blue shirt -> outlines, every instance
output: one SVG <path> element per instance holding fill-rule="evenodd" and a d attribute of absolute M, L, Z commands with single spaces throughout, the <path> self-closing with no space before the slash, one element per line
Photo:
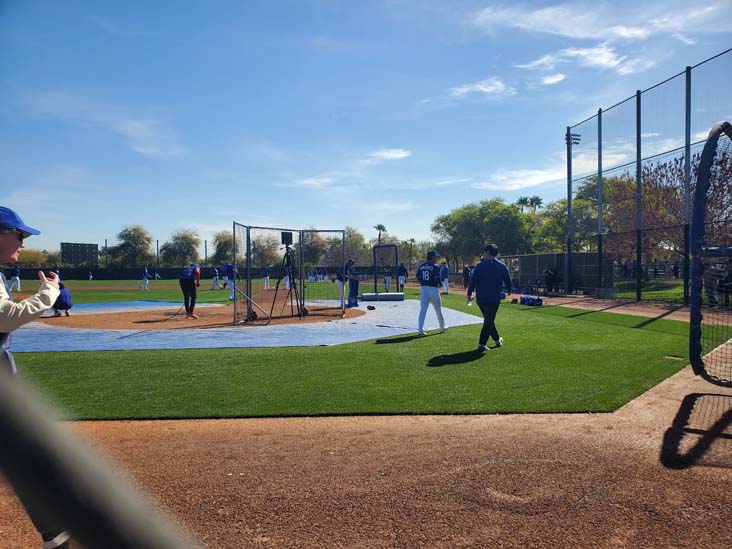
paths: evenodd
<path fill-rule="evenodd" d="M 20 267 L 17 265 L 16 264 L 13 270 L 13 277 L 20 277 Z"/>
<path fill-rule="evenodd" d="M 199 270 L 197 265 L 194 264 L 182 270 L 180 277 L 182 279 L 192 280 L 196 279 L 196 272 Z"/>
<path fill-rule="evenodd" d="M 404 276 L 406 277 L 408 273 L 406 267 L 402 265 L 400 265 L 398 269 L 398 276 Z"/>
<path fill-rule="evenodd" d="M 440 273 L 441 277 L 443 280 L 448 278 L 449 276 L 449 269 L 447 266 L 443 266 L 442 268 L 441 266 Z"/>
<path fill-rule="evenodd" d="M 232 269 L 231 264 L 227 262 L 222 266 L 221 270 L 221 274 L 226 278 L 230 278 L 231 272 L 232 274 Z"/>
<path fill-rule="evenodd" d="M 422 287 L 423 286 L 438 287 L 441 281 L 440 268 L 435 262 L 425 262 L 418 268 L 416 277 Z"/>
<path fill-rule="evenodd" d="M 345 263 L 337 275 L 337 279 L 341 281 L 345 281 L 345 279 L 350 277 L 352 270 L 352 266 L 349 265 L 349 263 Z"/>
<path fill-rule="evenodd" d="M 468 298 L 470 298 L 474 290 L 476 291 L 476 300 L 478 304 L 489 303 L 499 303 L 501 300 L 501 291 L 504 284 L 509 294 L 511 292 L 512 282 L 508 269 L 504 263 L 496 259 L 483 259 L 474 269 L 470 279 L 467 291 Z"/>
<path fill-rule="evenodd" d="M 53 308 L 58 309 L 70 309 L 73 305 L 71 297 L 70 292 L 66 287 L 60 291 L 60 293 L 53 306 Z"/>

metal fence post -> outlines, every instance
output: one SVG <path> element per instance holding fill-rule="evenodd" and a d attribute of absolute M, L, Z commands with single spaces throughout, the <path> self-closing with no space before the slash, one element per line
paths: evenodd
<path fill-rule="evenodd" d="M 641 91 L 637 89 L 636 94 L 636 301 L 641 301 L 642 277 L 643 273 L 642 254 L 642 186 L 641 145 Z"/>
<path fill-rule="evenodd" d="M 685 141 L 684 164 L 684 246 L 683 275 L 684 279 L 683 300 L 684 306 L 689 304 L 690 257 L 690 199 L 691 177 L 691 71 L 691 67 L 687 65 L 685 73 L 686 82 L 685 99 Z"/>
<path fill-rule="evenodd" d="M 565 257 L 565 295 L 571 293 L 571 263 L 573 228 L 572 205 L 572 138 L 571 129 L 569 125 L 566 129 L 566 134 L 565 138 L 567 150 L 567 249 Z"/>
<path fill-rule="evenodd" d="M 598 282 L 600 288 L 605 288 L 603 266 L 603 227 L 602 212 L 603 208 L 602 165 L 602 108 L 598 109 L 598 153 L 597 160 L 598 164 L 597 179 L 597 197 L 598 203 L 597 207 L 598 225 Z"/>

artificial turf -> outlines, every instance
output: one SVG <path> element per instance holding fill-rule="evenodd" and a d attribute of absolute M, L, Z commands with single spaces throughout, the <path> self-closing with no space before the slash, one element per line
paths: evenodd
<path fill-rule="evenodd" d="M 688 324 L 682 322 L 556 307 L 530 307 L 505 303 L 496 319 L 506 346 L 480 354 L 475 349 L 481 325 L 450 328 L 447 333 L 419 337 L 408 335 L 328 347 L 307 347 L 39 353 L 17 353 L 16 360 L 23 376 L 29 379 L 62 409 L 64 417 L 76 419 L 111 419 L 303 416 L 369 414 L 451 414 L 611 412 L 685 366 Z M 475 307 L 466 307 L 464 296 L 443 296 L 443 305 L 479 316 Z"/>

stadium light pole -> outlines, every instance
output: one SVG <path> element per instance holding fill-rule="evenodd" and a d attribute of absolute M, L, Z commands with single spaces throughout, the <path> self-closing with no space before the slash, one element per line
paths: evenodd
<path fill-rule="evenodd" d="M 571 133 L 571 127 L 567 126 L 566 131 L 565 139 L 567 150 L 567 249 L 565 257 L 565 294 L 569 294 L 572 290 L 571 277 L 572 258 L 571 257 L 572 251 L 573 229 L 572 202 L 572 145 L 578 145 L 580 142 L 581 135 L 576 133 Z"/>

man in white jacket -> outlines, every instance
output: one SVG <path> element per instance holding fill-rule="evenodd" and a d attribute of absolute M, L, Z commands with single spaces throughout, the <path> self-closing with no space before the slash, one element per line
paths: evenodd
<path fill-rule="evenodd" d="M 52 272 L 47 277 L 42 271 L 38 273 L 41 281 L 40 289 L 37 294 L 19 302 L 12 301 L 4 285 L 0 284 L 0 383 L 7 383 L 9 375 L 13 376 L 16 372 L 15 362 L 10 348 L 11 332 L 23 325 L 36 319 L 53 305 L 60 292 L 57 274 Z M 24 244 L 24 239 L 32 235 L 39 235 L 40 231 L 27 226 L 13 210 L 0 205 L 0 263 L 15 263 Z M 43 549 L 68 548 L 69 534 L 64 528 L 60 527 L 47 517 L 33 496 L 16 489 L 16 493 L 26 509 L 30 518 L 43 539 Z"/>

